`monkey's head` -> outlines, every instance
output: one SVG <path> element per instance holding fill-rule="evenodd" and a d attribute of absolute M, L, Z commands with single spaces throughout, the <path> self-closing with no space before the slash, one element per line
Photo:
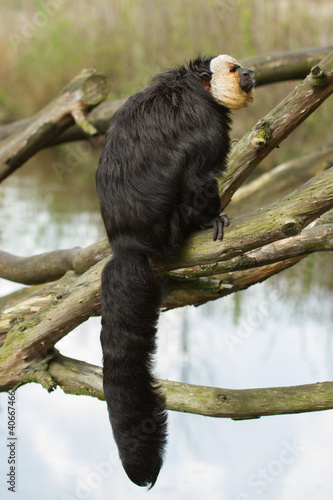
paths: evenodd
<path fill-rule="evenodd" d="M 254 100 L 254 72 L 249 69 L 243 68 L 235 59 L 228 55 L 219 55 L 211 60 L 210 65 L 210 70 L 212 73 L 209 88 L 213 96 L 219 103 L 232 110 L 237 110 L 247 106 Z"/>

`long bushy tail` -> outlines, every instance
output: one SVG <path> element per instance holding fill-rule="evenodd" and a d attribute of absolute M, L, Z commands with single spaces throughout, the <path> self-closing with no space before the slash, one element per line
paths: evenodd
<path fill-rule="evenodd" d="M 102 326 L 101 339 L 104 363 L 104 391 L 113 432 L 123 466 L 130 479 L 139 486 L 153 486 L 161 468 L 166 440 L 166 423 L 165 400 L 158 387 L 152 373 L 152 364 L 156 346 L 156 328 L 161 300 L 160 287 L 154 279 L 146 256 L 128 250 L 117 253 L 107 264 L 102 273 L 101 295 L 102 305 Z"/>

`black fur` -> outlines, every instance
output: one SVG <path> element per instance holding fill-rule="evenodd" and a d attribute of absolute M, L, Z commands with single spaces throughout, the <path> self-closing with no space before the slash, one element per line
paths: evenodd
<path fill-rule="evenodd" d="M 152 363 L 156 345 L 156 328 L 161 302 L 160 285 L 155 281 L 148 263 L 148 257 L 158 256 L 165 259 L 172 257 L 180 248 L 186 235 L 200 226 L 213 226 L 215 237 L 222 238 L 219 222 L 220 199 L 215 178 L 223 172 L 230 145 L 229 136 L 229 110 L 217 103 L 203 85 L 210 81 L 209 59 L 199 58 L 189 64 L 156 76 L 149 87 L 129 98 L 122 108 L 115 113 L 108 131 L 97 174 L 97 189 L 106 230 L 114 255 L 103 271 L 101 288 L 102 310 L 102 327 L 101 338 L 104 361 L 104 390 L 113 431 L 124 468 L 132 481 L 141 486 L 153 486 L 161 468 L 166 440 L 166 422 L 165 401 L 152 375 Z"/>

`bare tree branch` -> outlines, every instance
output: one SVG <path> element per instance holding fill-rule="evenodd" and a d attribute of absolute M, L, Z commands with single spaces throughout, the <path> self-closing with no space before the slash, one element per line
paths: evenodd
<path fill-rule="evenodd" d="M 331 52 L 315 66 L 305 80 L 300 84 L 280 103 L 274 109 L 258 122 L 254 128 L 239 141 L 232 151 L 229 157 L 229 165 L 225 176 L 220 180 L 222 203 L 222 209 L 228 205 L 233 195 L 257 165 L 312 113 L 333 93 L 333 52 Z"/>
<path fill-rule="evenodd" d="M 177 257 L 177 267 L 189 267 L 189 256 L 195 255 L 196 265 L 207 264 L 213 264 L 223 260 L 227 260 L 256 248 L 266 245 L 274 241 L 299 234 L 304 228 L 321 215 L 333 207 L 333 167 L 318 175 L 288 195 L 262 208 L 231 221 L 231 227 L 226 230 L 224 240 L 220 242 L 209 242 L 207 231 L 198 232 L 190 238 Z M 169 264 L 170 270 L 175 267 L 173 261 Z M 206 252 L 209 247 L 209 253 Z"/>
<path fill-rule="evenodd" d="M 320 411 L 333 408 L 333 382 L 325 382 L 300 386 L 280 387 L 234 390 L 197 386 L 172 382 L 168 382 L 162 386 L 166 389 L 167 399 L 167 405 L 169 409 L 217 417 L 231 418 L 237 420 L 257 418 L 261 416 L 288 414 L 304 412 Z"/>
<path fill-rule="evenodd" d="M 261 389 L 248 389 L 236 390 L 202 386 L 162 380 L 160 382 L 166 396 L 167 409 L 177 411 L 222 418 L 230 418 L 238 420 L 258 418 L 262 416 L 288 414 L 326 410 L 333 408 L 333 382 L 329 382 L 287 387 L 276 387 Z M 49 366 L 49 371 L 55 381 L 67 394 L 85 395 L 93 396 L 104 401 L 102 377 L 102 368 L 65 357 L 57 353 Z"/>
<path fill-rule="evenodd" d="M 44 367 L 45 361 L 52 357 L 55 343 L 80 324 L 99 311 L 100 303 L 99 289 L 100 285 L 100 277 L 105 261 L 101 261 L 76 280 L 72 286 L 64 290 L 43 308 L 30 318 L 11 327 L 0 350 L 0 390 L 5 391 L 15 386 L 35 380 L 36 374 L 36 367 L 42 362 Z M 52 380 L 45 381 L 46 386 L 52 387 Z"/>
<path fill-rule="evenodd" d="M 242 59 L 242 66 L 255 70 L 255 73 L 257 85 L 263 85 L 290 80 L 304 79 L 307 75 L 312 67 L 327 56 L 333 49 L 332 45 L 324 47 L 321 47 L 284 52 L 279 52 Z"/>
<path fill-rule="evenodd" d="M 232 217 L 240 215 L 245 212 L 250 212 L 290 193 L 300 185 L 306 182 L 319 173 L 333 166 L 333 142 L 325 145 L 318 147 L 282 164 L 277 166 L 268 172 L 261 175 L 254 180 L 243 185 L 236 191 L 228 208 L 228 215 Z"/>
<path fill-rule="evenodd" d="M 79 273 L 83 273 L 92 266 L 110 254 L 110 247 L 105 237 L 97 242 L 83 249 L 79 247 L 71 249 L 53 251 L 29 257 L 20 257 L 0 250 L 0 277 L 12 281 L 28 285 L 38 284 L 53 281 L 62 277 L 67 271 L 72 270 Z"/>
<path fill-rule="evenodd" d="M 93 135 L 98 131 L 88 121 L 85 116 L 86 112 L 106 98 L 108 88 L 106 78 L 99 74 L 94 70 L 83 70 L 61 91 L 57 97 L 31 119 L 9 137 L 3 140 L 0 145 L 0 182 L 6 178 L 39 150 L 48 145 L 53 138 L 58 136 L 75 122 L 86 134 Z"/>
<path fill-rule="evenodd" d="M 281 239 L 242 254 L 229 260 L 219 261 L 210 266 L 206 265 L 190 267 L 175 270 L 170 272 L 171 276 L 179 277 L 195 278 L 213 276 L 266 266 L 287 260 L 295 258 L 303 257 L 315 252 L 329 251 L 333 251 L 333 214 L 332 217 L 332 223 L 306 228 L 299 235 Z"/>

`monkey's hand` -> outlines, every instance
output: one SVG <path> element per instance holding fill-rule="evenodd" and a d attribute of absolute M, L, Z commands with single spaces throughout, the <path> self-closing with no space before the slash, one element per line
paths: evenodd
<path fill-rule="evenodd" d="M 224 227 L 228 227 L 230 223 L 228 218 L 225 213 L 221 213 L 219 217 L 213 219 L 210 224 L 209 227 L 213 227 L 213 236 L 212 238 L 215 242 L 217 239 L 221 240 L 223 239 L 224 231 Z"/>

